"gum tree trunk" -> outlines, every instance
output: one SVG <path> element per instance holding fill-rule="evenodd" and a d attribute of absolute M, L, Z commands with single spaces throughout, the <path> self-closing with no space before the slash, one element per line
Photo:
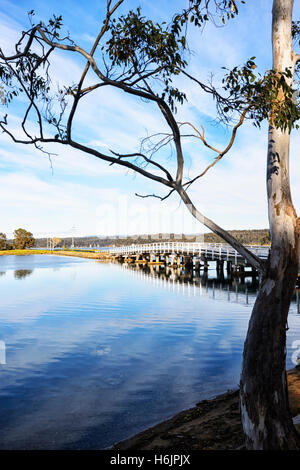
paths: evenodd
<path fill-rule="evenodd" d="M 289 176 L 289 152 L 290 136 L 288 131 L 283 132 L 270 126 L 269 133 L 267 164 L 267 189 L 271 244 L 270 255 L 262 278 L 258 295 L 253 310 L 244 347 L 243 362 L 240 387 L 240 396 L 242 419 L 248 449 L 300 449 L 299 436 L 293 424 L 289 409 L 286 373 L 286 334 L 288 313 L 298 271 L 299 248 L 298 219 L 291 200 Z M 292 47 L 291 28 L 293 0 L 273 0 L 272 42 L 273 46 L 273 68 L 283 72 L 289 66 L 293 73 L 295 65 L 295 55 Z"/>

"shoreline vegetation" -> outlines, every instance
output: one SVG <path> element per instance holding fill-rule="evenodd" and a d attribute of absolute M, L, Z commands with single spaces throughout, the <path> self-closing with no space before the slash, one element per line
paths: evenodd
<path fill-rule="evenodd" d="M 174 416 L 112 446 L 110 450 L 172 450 L 176 451 L 209 450 L 244 450 L 243 434 L 239 406 L 239 389 L 229 391 L 214 398 L 202 400 L 192 408 L 182 411 Z M 21 250 L 0 250 L 0 256 L 9 255 L 33 255 L 38 254 L 79 257 L 104 261 L 110 261 L 112 256 L 107 252 L 99 252 L 68 250 L 55 251 L 40 249 L 23 249 Z M 296 427 L 300 433 L 300 365 L 287 372 L 290 404 L 291 411 Z"/>
<path fill-rule="evenodd" d="M 52 250 L 38 249 L 23 249 L 21 250 L 13 249 L 11 250 L 0 250 L 0 256 L 11 255 L 23 256 L 26 255 L 38 255 L 43 254 L 48 255 L 69 256 L 85 258 L 94 259 L 99 259 L 103 260 L 110 259 L 110 256 L 108 252 L 99 252 L 75 250 L 56 250 L 50 251 Z"/>

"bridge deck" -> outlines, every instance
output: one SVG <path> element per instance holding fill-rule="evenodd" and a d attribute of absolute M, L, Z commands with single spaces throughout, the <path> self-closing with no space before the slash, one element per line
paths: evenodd
<path fill-rule="evenodd" d="M 125 246 L 112 248 L 109 250 L 111 255 L 120 256 L 125 256 L 143 254 L 163 254 L 167 255 L 170 254 L 196 256 L 199 257 L 204 256 L 210 260 L 219 259 L 228 260 L 232 258 L 239 259 L 243 259 L 243 257 L 234 249 L 229 245 L 222 244 L 202 243 L 195 242 L 191 243 L 183 242 L 164 242 L 160 243 L 145 244 Z M 248 249 L 262 259 L 267 259 L 269 252 L 269 247 L 265 246 L 247 245 Z"/>

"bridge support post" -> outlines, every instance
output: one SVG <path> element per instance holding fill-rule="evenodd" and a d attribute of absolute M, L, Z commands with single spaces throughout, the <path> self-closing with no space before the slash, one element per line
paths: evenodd
<path fill-rule="evenodd" d="M 193 265 L 192 258 L 189 256 L 184 256 L 183 259 L 183 264 L 186 269 L 190 269 Z"/>
<path fill-rule="evenodd" d="M 222 260 L 217 260 L 217 272 L 219 273 L 223 272 L 224 266 L 224 261 Z"/>
<path fill-rule="evenodd" d="M 224 279 L 224 261 L 222 260 L 217 260 L 217 276 L 222 282 Z"/>
<path fill-rule="evenodd" d="M 245 283 L 245 279 L 244 272 L 245 274 L 245 269 L 244 265 L 240 265 L 239 268 L 240 279 L 240 283 L 243 284 Z"/>
<path fill-rule="evenodd" d="M 177 266 L 178 267 L 180 267 L 181 262 L 180 255 L 176 254 L 175 256 L 174 254 L 173 263 L 173 264 Z"/>
<path fill-rule="evenodd" d="M 227 263 L 227 273 L 230 274 L 232 273 L 232 261 L 228 260 Z"/>
<path fill-rule="evenodd" d="M 198 272 L 200 271 L 201 264 L 199 259 L 196 259 L 195 262 L 195 271 Z"/>

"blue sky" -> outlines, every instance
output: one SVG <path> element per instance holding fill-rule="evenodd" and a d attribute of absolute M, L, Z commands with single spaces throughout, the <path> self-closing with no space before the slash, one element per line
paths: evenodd
<path fill-rule="evenodd" d="M 53 173 L 48 158 L 33 149 L 14 144 L 3 133 L 0 137 L 0 207 L 1 219 L 0 230 L 10 236 L 15 228 L 23 227 L 33 232 L 35 236 L 69 235 L 75 225 L 77 235 L 102 235 L 169 232 L 199 233 L 207 230 L 194 220 L 175 196 L 162 203 L 156 199 L 140 199 L 135 196 L 135 192 L 164 194 L 164 188 L 142 177 L 107 164 L 85 154 L 59 146 L 48 148 L 58 155 L 52 158 Z M 192 188 L 190 193 L 194 202 L 204 214 L 226 229 L 261 228 L 268 226 L 265 190 L 265 176 L 267 129 L 265 125 L 260 132 L 248 122 L 240 131 L 234 147 L 226 157 Z M 222 75 L 221 66 L 231 67 L 242 64 L 254 55 L 261 71 L 271 67 L 271 0 L 249 0 L 245 6 L 241 6 L 238 18 L 220 29 L 208 24 L 202 34 L 197 30 L 190 29 L 189 44 L 192 51 L 189 69 L 191 73 L 205 81 L 213 72 L 217 83 Z M 80 107 L 74 133 L 81 142 L 93 144 L 106 151 L 110 148 L 125 153 L 137 151 L 141 139 L 147 135 L 164 129 L 164 123 L 154 106 L 109 88 L 86 99 L 85 106 Z M 46 21 L 53 13 L 63 15 L 64 22 L 75 42 L 88 50 L 100 24 L 106 0 L 80 2 L 76 0 L 42 2 L 35 0 L 21 0 L 17 2 L 0 0 L 1 48 L 8 53 L 20 32 L 28 26 L 27 11 L 35 9 L 37 18 Z M 179 84 L 187 92 L 188 103 L 178 110 L 177 121 L 191 121 L 197 127 L 204 125 L 208 142 L 217 147 L 225 147 L 230 135 L 229 131 L 214 124 L 215 110 L 212 100 L 200 91 L 196 85 L 179 78 Z M 54 57 L 56 70 L 52 83 L 71 84 L 79 77 L 84 62 L 74 54 L 57 52 Z M 140 5 L 145 13 L 158 20 L 168 20 L 170 13 L 180 10 L 185 1 L 127 0 L 119 13 Z M 205 149 L 200 141 L 188 142 L 185 148 L 186 167 L 190 175 L 196 174 L 212 162 L 215 155 Z M 291 158 L 291 175 L 293 199 L 297 210 L 300 204 L 300 190 L 296 180 L 300 169 L 297 157 L 297 149 L 300 143 L 299 136 L 295 130 L 292 135 Z M 294 18 L 300 20 L 300 5 L 295 1 Z M 17 110 L 14 110 L 13 123 L 17 122 Z M 0 112 L 5 114 L 8 110 L 2 106 Z M 171 170 L 174 163 L 169 160 Z"/>

